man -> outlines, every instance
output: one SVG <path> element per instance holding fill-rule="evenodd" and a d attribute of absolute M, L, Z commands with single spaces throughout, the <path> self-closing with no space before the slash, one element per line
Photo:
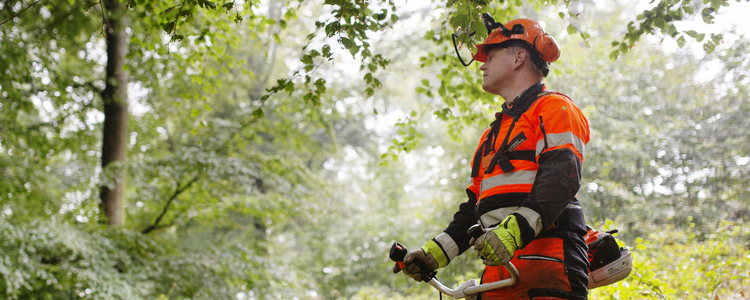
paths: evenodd
<path fill-rule="evenodd" d="M 583 214 L 576 195 L 580 185 L 585 144 L 589 141 L 589 124 L 579 108 L 566 95 L 545 91 L 543 80 L 549 71 L 548 64 L 557 60 L 561 51 L 554 39 L 545 33 L 536 21 L 517 18 L 492 31 L 474 56 L 475 60 L 483 62 L 483 90 L 505 98 L 502 113 L 496 113 L 496 119 L 481 137 L 472 162 L 472 183 L 467 189 L 468 201 L 460 205 L 452 221 L 444 231 L 419 249 L 407 252 L 404 273 L 421 282 L 419 262 L 429 270 L 445 267 L 451 260 L 472 246 L 482 257 L 486 266 L 482 278 L 483 283 L 498 281 L 510 277 L 501 264 L 511 261 L 519 270 L 520 280 L 515 286 L 482 293 L 478 299 L 587 299 L 588 271 L 587 247 L 583 238 L 587 231 Z M 484 234 L 473 240 L 466 231 L 478 222 L 484 230 Z"/>

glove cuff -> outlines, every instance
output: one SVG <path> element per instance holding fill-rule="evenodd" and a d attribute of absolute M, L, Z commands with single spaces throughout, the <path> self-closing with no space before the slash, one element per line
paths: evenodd
<path fill-rule="evenodd" d="M 522 238 L 521 230 L 516 216 L 517 215 L 513 214 L 504 219 L 501 224 L 501 228 L 495 230 L 495 233 L 503 244 L 510 254 L 512 256 L 514 252 L 520 248 L 524 245 Z"/>
<path fill-rule="evenodd" d="M 452 240 L 447 234 L 443 233 L 435 238 L 427 242 L 422 248 L 425 254 L 431 254 L 433 258 L 437 261 L 439 268 L 445 267 L 449 264 L 450 260 L 456 256 L 458 252 L 458 248 Z M 455 246 L 447 248 L 443 244 L 437 241 L 448 242 L 445 244 L 451 244 Z M 455 252 L 454 256 L 450 256 L 451 252 Z M 447 241 L 445 240 L 446 236 L 449 240 Z"/>

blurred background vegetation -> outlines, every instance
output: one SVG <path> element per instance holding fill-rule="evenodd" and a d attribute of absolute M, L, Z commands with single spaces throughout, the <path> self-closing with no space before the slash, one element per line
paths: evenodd
<path fill-rule="evenodd" d="M 719 1 L 662 1 L 645 8 L 628 2 L 577 1 L 459 2 L 294 1 L 276 0 L 216 3 L 203 0 L 122 2 L 118 17 L 107 2 L 0 0 L 0 47 L 0 299 L 438 299 L 436 290 L 392 273 L 387 251 L 395 240 L 414 249 L 443 230 L 466 195 L 472 151 L 502 100 L 480 91 L 479 62 L 463 69 L 454 56 L 449 34 L 476 16 L 472 8 L 491 12 L 500 22 L 519 16 L 538 19 L 564 50 L 546 82 L 549 89 L 569 94 L 589 118 L 592 134 L 584 164 L 584 183 L 579 193 L 589 224 L 599 229 L 619 229 L 618 238 L 633 250 L 635 268 L 627 280 L 592 291 L 591 299 L 750 299 L 750 96 L 750 41 L 736 25 L 713 30 L 707 23 L 730 19 L 732 10 L 747 9 L 748 4 Z M 103 164 L 102 139 L 114 133 L 104 129 L 107 83 L 115 83 L 108 70 L 107 32 L 116 16 L 125 21 L 126 84 L 126 159 Z M 480 275 L 482 263 L 468 252 L 439 273 L 449 287 Z M 122 223 L 103 212 L 102 186 L 113 189 L 123 184 Z"/>

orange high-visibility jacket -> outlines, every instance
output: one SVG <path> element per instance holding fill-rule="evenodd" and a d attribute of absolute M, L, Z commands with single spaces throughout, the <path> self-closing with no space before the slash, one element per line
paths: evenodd
<path fill-rule="evenodd" d="M 485 228 L 494 226 L 511 214 L 517 214 L 524 246 L 532 241 L 544 230 L 552 228 L 568 228 L 575 232 L 582 231 L 581 235 L 585 234 L 585 222 L 576 194 L 581 184 L 582 166 L 586 144 L 589 140 L 589 123 L 580 110 L 566 95 L 554 92 L 546 92 L 543 84 L 539 83 L 529 88 L 512 102 L 511 106 L 503 105 L 503 111 L 496 114 L 496 120 L 483 134 L 472 161 L 472 183 L 467 189 L 469 200 L 460 206 L 449 226 L 434 239 L 442 248 L 449 261 L 468 249 L 470 238 L 466 232 L 468 228 L 478 222 Z"/>

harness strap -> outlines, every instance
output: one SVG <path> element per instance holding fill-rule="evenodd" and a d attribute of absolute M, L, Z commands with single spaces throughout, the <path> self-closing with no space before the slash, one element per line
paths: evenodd
<path fill-rule="evenodd" d="M 520 94 L 511 108 L 504 104 L 502 112 L 496 114 L 496 120 L 491 124 L 491 128 L 485 140 L 475 153 L 472 168 L 471 178 L 475 177 L 479 175 L 479 171 L 481 167 L 483 158 L 491 153 L 499 135 L 499 129 L 502 123 L 501 115 L 506 114 L 513 116 L 513 120 L 501 145 L 493 156 L 485 172 L 490 174 L 498 164 L 505 173 L 509 172 L 515 169 L 510 160 L 519 159 L 530 161 L 536 163 L 536 157 L 529 158 L 528 154 L 517 154 L 519 158 L 515 158 L 512 156 L 506 156 L 506 154 L 514 152 L 513 149 L 506 149 L 508 146 L 508 141 L 516 123 L 520 118 L 536 100 L 550 94 L 560 94 L 556 92 L 543 91 L 544 86 L 541 82 L 530 87 L 525 91 Z"/>

